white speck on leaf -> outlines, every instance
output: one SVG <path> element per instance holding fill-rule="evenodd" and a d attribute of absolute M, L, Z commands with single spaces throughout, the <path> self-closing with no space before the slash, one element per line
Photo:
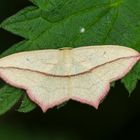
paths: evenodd
<path fill-rule="evenodd" d="M 83 27 L 81 28 L 80 29 L 80 33 L 84 33 L 85 32 L 85 28 Z"/>

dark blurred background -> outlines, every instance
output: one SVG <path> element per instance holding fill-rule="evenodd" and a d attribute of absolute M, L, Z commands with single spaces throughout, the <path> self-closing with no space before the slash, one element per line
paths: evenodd
<path fill-rule="evenodd" d="M 106 139 L 110 140 L 127 139 L 140 139 L 140 133 L 139 135 L 140 125 L 140 81 L 137 86 L 137 87 L 133 93 L 129 98 L 128 93 L 124 87 L 118 81 L 115 88 L 111 88 L 111 90 L 106 98 L 102 104 L 100 104 L 98 111 L 87 105 L 78 103 L 74 101 L 70 101 L 63 107 L 59 109 L 55 108 L 51 109 L 47 113 L 43 114 L 39 108 L 38 108 L 31 112 L 26 114 L 13 111 L 11 111 L 4 115 L 0 117 L 0 140 L 39 140 L 91 140 L 102 140 Z M 0 0 L 0 23 L 6 18 L 12 15 L 18 11 L 26 6 L 31 5 L 31 3 L 27 0 Z M 10 33 L 0 29 L 0 52 L 2 52 L 15 43 L 16 43 L 23 39 Z"/>

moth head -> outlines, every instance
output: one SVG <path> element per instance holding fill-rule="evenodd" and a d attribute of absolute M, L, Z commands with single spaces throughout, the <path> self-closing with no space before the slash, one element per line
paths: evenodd
<path fill-rule="evenodd" d="M 68 47 L 61 47 L 63 48 L 59 48 L 59 50 L 72 50 L 74 48 Z"/>

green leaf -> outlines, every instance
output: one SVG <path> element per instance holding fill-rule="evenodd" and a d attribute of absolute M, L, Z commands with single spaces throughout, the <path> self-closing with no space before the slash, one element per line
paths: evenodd
<path fill-rule="evenodd" d="M 25 95 L 20 106 L 18 110 L 18 112 L 21 112 L 26 113 L 31 111 L 35 109 L 36 107 L 36 106 L 33 102 L 32 103 L 26 95 Z"/>
<path fill-rule="evenodd" d="M 140 63 L 138 63 L 133 69 L 126 77 L 122 79 L 122 83 L 124 83 L 124 85 L 126 88 L 127 90 L 128 88 L 129 94 L 130 96 L 132 92 L 135 88 L 137 84 L 138 80 L 140 80 L 140 72 L 139 67 L 140 69 Z"/>
<path fill-rule="evenodd" d="M 25 38 L 25 40 L 13 46 L 1 55 L 1 57 L 17 52 L 21 51 L 30 50 L 45 49 L 49 48 L 72 47 L 76 47 L 89 45 L 112 44 L 127 46 L 136 50 L 140 51 L 140 1 L 138 0 L 90 0 L 35 0 L 29 0 L 37 6 L 31 6 L 24 9 L 19 12 L 13 16 L 4 21 L 1 25 L 2 28 Z M 133 91 L 140 76 L 140 63 L 127 76 L 122 81 L 130 93 Z M 84 29 L 84 32 L 81 31 Z"/>
<path fill-rule="evenodd" d="M 31 6 L 32 7 L 28 7 L 24 9 L 19 12 L 14 16 L 13 16 L 10 18 L 9 18 L 1 24 L 2 27 L 7 30 L 12 32 L 13 33 L 21 36 L 27 39 L 33 39 L 37 37 L 38 35 L 39 34 L 43 32 L 45 28 L 49 28 L 49 23 L 40 17 L 41 13 L 41 10 L 35 7 Z"/>
<path fill-rule="evenodd" d="M 49 0 L 30 0 L 32 3 L 43 9 L 47 8 L 47 4 Z"/>
<path fill-rule="evenodd" d="M 17 103 L 20 98 L 21 98 L 23 90 L 22 93 L 20 89 L 17 89 L 8 85 L 6 85 L 0 89 L 0 115 L 4 114 L 5 113 L 9 110 Z"/>

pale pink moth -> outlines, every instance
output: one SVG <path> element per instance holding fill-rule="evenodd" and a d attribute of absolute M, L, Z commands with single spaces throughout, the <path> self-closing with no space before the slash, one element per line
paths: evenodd
<path fill-rule="evenodd" d="M 110 83 L 119 79 L 123 77 L 131 70 L 134 65 L 140 58 L 139 52 L 127 47 L 111 45 L 106 45 L 102 46 L 91 46 L 75 48 L 74 49 L 70 48 L 56 49 L 40 50 L 24 52 L 16 53 L 5 57 L 0 59 L 0 76 L 4 81 L 13 86 L 18 88 L 25 89 L 30 99 L 41 107 L 41 109 L 45 112 L 49 109 L 71 99 L 85 103 L 98 108 L 99 103 L 102 101 L 107 94 L 110 88 Z"/>

